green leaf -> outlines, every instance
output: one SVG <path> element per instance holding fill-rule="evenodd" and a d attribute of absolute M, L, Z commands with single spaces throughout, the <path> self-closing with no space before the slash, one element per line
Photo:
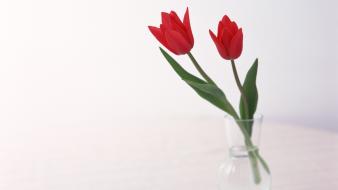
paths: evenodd
<path fill-rule="evenodd" d="M 246 116 L 244 100 L 242 96 L 240 102 L 240 106 L 239 106 L 241 118 L 244 119 L 253 119 L 254 115 L 256 111 L 258 100 L 258 93 L 256 84 L 256 80 L 258 65 L 258 60 L 257 58 L 249 70 L 247 74 L 243 85 L 243 89 L 247 99 L 248 107 L 248 117 Z M 247 123 L 245 127 L 249 135 L 251 136 L 252 132 L 252 128 L 253 122 L 249 122 L 251 123 Z"/>
<path fill-rule="evenodd" d="M 199 78 L 193 75 L 188 72 L 175 61 L 166 51 L 161 48 L 160 47 L 161 52 L 166 59 L 170 64 L 175 71 L 181 78 L 183 80 L 187 80 L 199 83 L 206 83 L 206 82 Z"/>
<path fill-rule="evenodd" d="M 236 118 L 238 118 L 238 117 L 234 109 L 227 99 L 222 90 L 217 87 L 216 85 L 212 84 L 209 83 L 193 75 L 188 72 L 175 61 L 166 51 L 161 48 L 160 47 L 161 52 L 166 59 L 175 71 L 181 78 L 183 80 L 191 87 L 193 88 L 198 95 L 214 105 L 215 106 L 231 115 Z"/>
<path fill-rule="evenodd" d="M 256 84 L 256 80 L 258 65 L 258 60 L 257 58 L 249 70 L 247 74 L 243 85 L 243 89 L 247 99 L 248 103 L 248 118 L 246 117 L 245 110 L 244 101 L 242 97 L 241 96 L 240 103 L 240 110 L 241 118 L 244 119 L 253 119 L 254 114 L 256 110 L 258 101 L 258 93 Z"/>
<path fill-rule="evenodd" d="M 235 118 L 239 118 L 238 117 L 236 112 L 230 103 L 227 99 L 225 95 L 222 90 L 217 87 L 216 85 L 208 83 L 204 84 L 194 82 L 186 80 L 185 80 L 200 96 L 208 101 L 217 107 L 226 112 Z"/>

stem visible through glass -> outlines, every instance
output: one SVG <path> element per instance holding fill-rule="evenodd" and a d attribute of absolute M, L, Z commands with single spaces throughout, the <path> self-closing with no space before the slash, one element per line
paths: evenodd
<path fill-rule="evenodd" d="M 253 175 L 255 183 L 255 184 L 259 184 L 261 180 L 260 174 L 258 166 L 258 162 L 257 157 L 260 161 L 260 157 L 256 148 L 253 144 L 250 136 L 240 121 L 237 121 L 237 123 L 239 127 L 242 132 L 244 137 L 245 143 L 248 153 L 249 158 L 253 171 Z M 261 159 L 263 160 L 262 157 Z"/>

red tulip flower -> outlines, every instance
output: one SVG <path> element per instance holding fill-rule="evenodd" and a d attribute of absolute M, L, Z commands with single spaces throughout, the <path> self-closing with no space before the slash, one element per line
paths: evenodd
<path fill-rule="evenodd" d="M 219 23 L 218 28 L 218 32 L 217 37 L 210 29 L 209 31 L 210 35 L 216 46 L 220 55 L 225 59 L 228 60 L 232 60 L 236 59 L 241 55 L 243 46 L 243 37 L 242 28 L 239 29 L 237 25 L 234 21 L 232 21 L 225 15 L 221 21 Z"/>
<path fill-rule="evenodd" d="M 184 54 L 189 53 L 192 48 L 194 44 L 194 40 L 190 24 L 189 16 L 189 12 L 188 7 L 184 16 L 183 23 L 177 15 L 176 12 L 172 11 L 169 13 L 162 12 L 162 23 L 159 28 L 151 26 L 148 27 L 151 32 L 159 42 L 176 55 L 180 55 Z"/>

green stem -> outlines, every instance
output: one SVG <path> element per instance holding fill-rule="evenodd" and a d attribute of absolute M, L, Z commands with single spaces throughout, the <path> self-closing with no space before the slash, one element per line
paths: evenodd
<path fill-rule="evenodd" d="M 240 121 L 237 122 L 237 123 L 240 129 L 243 134 L 245 142 L 246 147 L 248 152 L 249 159 L 252 167 L 255 184 L 259 184 L 261 182 L 261 178 L 258 165 L 258 160 L 260 160 L 263 164 L 263 159 L 259 156 L 257 148 L 254 145 L 251 140 L 250 136 Z M 236 118 L 234 119 L 238 119 L 240 118 Z M 259 159 L 261 158 L 262 160 Z"/>
<path fill-rule="evenodd" d="M 189 53 L 187 53 L 188 55 L 195 67 L 205 80 L 212 84 L 216 85 L 214 81 L 207 75 L 198 63 L 190 51 Z"/>
<path fill-rule="evenodd" d="M 249 116 L 249 108 L 247 98 L 245 94 L 244 90 L 241 84 L 238 74 L 235 64 L 234 60 L 231 60 L 231 63 L 233 72 L 237 86 L 240 92 L 243 99 L 244 107 L 246 118 L 246 119 L 250 119 Z"/>
<path fill-rule="evenodd" d="M 231 63 L 233 72 L 237 86 L 241 94 L 242 100 L 243 98 L 244 108 L 245 117 L 241 119 L 250 119 L 249 112 L 248 100 L 243 88 L 243 87 L 240 81 L 236 67 L 234 60 L 231 60 Z M 251 138 L 252 131 L 251 126 L 252 128 L 252 124 L 248 123 L 245 123 L 246 127 L 245 127 L 248 133 Z"/>

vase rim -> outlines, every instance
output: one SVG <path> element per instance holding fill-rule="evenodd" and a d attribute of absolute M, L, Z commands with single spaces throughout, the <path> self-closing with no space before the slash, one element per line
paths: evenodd
<path fill-rule="evenodd" d="M 254 119 L 234 119 L 231 115 L 227 114 L 225 114 L 224 118 L 226 119 L 233 120 L 239 122 L 250 122 L 260 120 L 262 120 L 264 116 L 263 115 L 263 114 L 258 113 L 260 114 L 255 114 L 253 118 Z"/>

